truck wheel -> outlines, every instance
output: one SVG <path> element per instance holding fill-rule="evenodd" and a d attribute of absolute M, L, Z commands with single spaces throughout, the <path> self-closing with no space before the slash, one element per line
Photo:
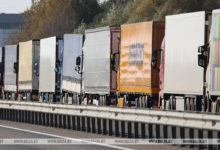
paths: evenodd
<path fill-rule="evenodd" d="M 84 101 L 84 97 L 85 96 L 81 95 L 76 94 L 75 98 L 76 97 L 75 101 L 76 100 L 75 104 L 80 105 L 82 105 L 80 104 Z"/>
<path fill-rule="evenodd" d="M 192 111 L 196 111 L 196 99 L 194 98 L 192 98 Z"/>
<path fill-rule="evenodd" d="M 65 93 L 64 98 L 63 104 L 67 104 L 68 98 L 68 93 Z"/>
<path fill-rule="evenodd" d="M 77 101 L 78 103 L 77 98 L 77 94 L 72 94 L 72 104 L 78 104 Z"/>
<path fill-rule="evenodd" d="M 164 110 L 166 107 L 166 101 L 163 99 L 161 99 L 162 101 L 161 105 L 161 109 Z"/>
<path fill-rule="evenodd" d="M 41 92 L 39 95 L 39 102 L 42 103 L 44 101 L 43 96 L 43 94 Z"/>
<path fill-rule="evenodd" d="M 11 100 L 15 101 L 15 93 L 12 93 Z"/>
<path fill-rule="evenodd" d="M 29 101 L 32 101 L 32 94 L 31 93 L 27 93 L 29 94 Z"/>
<path fill-rule="evenodd" d="M 64 104 L 68 104 L 69 94 L 67 92 Z"/>
<path fill-rule="evenodd" d="M 100 101 L 99 105 L 102 106 L 103 104 L 103 99 L 101 95 L 99 98 L 99 103 Z"/>
<path fill-rule="evenodd" d="M 24 93 L 24 97 L 25 95 L 26 99 L 24 99 L 24 101 L 28 101 L 28 94 L 26 93 Z"/>
<path fill-rule="evenodd" d="M 65 100 L 65 95 L 63 95 L 61 100 L 61 104 L 63 104 Z"/>
<path fill-rule="evenodd" d="M 73 95 L 68 94 L 67 103 L 68 104 L 70 105 L 73 104 Z"/>
<path fill-rule="evenodd" d="M 30 93 L 25 94 L 27 95 L 27 101 L 30 101 L 31 100 L 30 95 Z"/>
<path fill-rule="evenodd" d="M 142 97 L 141 95 L 138 99 L 139 107 L 142 108 L 143 107 L 142 104 Z"/>
<path fill-rule="evenodd" d="M 67 92 L 67 95 L 65 103 L 66 104 L 70 103 L 69 102 L 70 96 Z"/>
<path fill-rule="evenodd" d="M 137 107 L 140 108 L 141 106 L 141 104 L 140 97 L 139 97 L 135 99 L 136 101 Z"/>
<path fill-rule="evenodd" d="M 41 104 L 42 100 L 42 97 L 40 93 L 39 93 L 38 97 L 39 95 L 39 101 Z"/>
<path fill-rule="evenodd" d="M 192 98 L 190 98 L 190 110 L 193 111 L 194 111 L 194 99 Z"/>
<path fill-rule="evenodd" d="M 146 108 L 146 96 L 143 96 L 142 99 L 143 104 L 143 108 Z"/>
<path fill-rule="evenodd" d="M 139 100 L 139 98 L 135 98 L 135 105 L 138 109 L 140 107 Z"/>
<path fill-rule="evenodd" d="M 186 110 L 190 110 L 190 102 L 189 98 L 186 98 Z"/>
<path fill-rule="evenodd" d="M 173 96 L 170 96 L 169 105 L 169 109 L 172 110 L 173 110 L 173 98 L 174 100 Z"/>
<path fill-rule="evenodd" d="M 139 98 L 135 98 L 135 105 L 138 109 L 140 107 Z"/>
<path fill-rule="evenodd" d="M 170 110 L 170 100 L 167 100 L 165 104 L 166 105 L 165 109 L 168 110 Z"/>
<path fill-rule="evenodd" d="M 212 113 L 216 113 L 216 109 L 217 105 L 216 102 L 212 102 L 211 105 L 211 111 Z"/>
<path fill-rule="evenodd" d="M 105 96 L 103 96 L 103 101 L 102 106 L 106 106 L 107 102 L 107 97 Z"/>
<path fill-rule="evenodd" d="M 21 95 L 20 97 L 21 94 L 19 92 L 18 96 L 17 100 L 18 99 L 19 102 L 21 99 Z"/>
<path fill-rule="evenodd" d="M 196 98 L 193 98 L 193 111 L 194 111 L 198 110 L 196 109 L 197 107 Z"/>
<path fill-rule="evenodd" d="M 124 103 L 126 107 L 128 106 L 127 97 L 128 96 L 124 95 Z"/>
<path fill-rule="evenodd" d="M 144 108 L 147 108 L 147 104 L 148 96 L 144 96 Z"/>
<path fill-rule="evenodd" d="M 55 102 L 53 99 L 53 94 L 49 94 L 49 103 L 51 103 Z"/>
<path fill-rule="evenodd" d="M 141 96 L 141 102 L 142 108 L 144 108 L 144 104 L 145 98 L 144 97 L 146 96 Z"/>
<path fill-rule="evenodd" d="M 141 96 L 140 98 L 141 104 L 141 108 L 144 108 L 144 96 Z"/>

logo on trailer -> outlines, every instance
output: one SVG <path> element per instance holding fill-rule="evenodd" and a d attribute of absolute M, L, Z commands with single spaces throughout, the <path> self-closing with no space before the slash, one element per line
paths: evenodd
<path fill-rule="evenodd" d="M 134 44 L 130 45 L 129 49 L 129 53 L 128 62 L 130 65 L 137 66 L 141 66 L 143 65 L 144 53 L 144 44 L 142 43 L 136 43 L 138 44 Z"/>

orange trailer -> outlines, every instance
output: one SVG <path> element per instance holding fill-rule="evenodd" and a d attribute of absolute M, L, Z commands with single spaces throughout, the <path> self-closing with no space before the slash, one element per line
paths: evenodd
<path fill-rule="evenodd" d="M 153 21 L 149 22 L 145 22 L 133 24 L 127 24 L 121 26 L 121 32 L 120 55 L 120 60 L 119 64 L 117 80 L 118 90 L 119 97 L 124 98 L 124 104 L 129 106 L 133 105 L 141 107 L 151 107 L 153 104 L 153 100 L 158 100 L 159 86 L 159 73 L 157 69 L 153 69 L 152 65 L 151 65 L 153 53 L 154 51 L 158 51 L 164 36 L 165 25 L 164 22 L 156 22 Z M 157 58 L 159 58 L 160 53 L 155 53 L 158 55 Z M 156 59 L 158 61 L 161 59 Z"/>

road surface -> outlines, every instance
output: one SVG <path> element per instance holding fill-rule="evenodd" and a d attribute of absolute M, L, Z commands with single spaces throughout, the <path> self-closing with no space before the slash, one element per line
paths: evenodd
<path fill-rule="evenodd" d="M 104 144 L 100 144 L 96 143 L 96 144 L 89 142 L 89 143 L 82 139 L 112 139 L 116 137 L 112 136 L 107 136 L 98 134 L 94 134 L 85 132 L 71 130 L 54 128 L 34 125 L 7 121 L 0 120 L 0 139 L 53 139 L 51 140 L 56 139 L 67 138 L 72 140 L 77 143 L 77 142 L 81 143 L 84 142 L 87 144 L 71 145 L 0 145 L 0 150 L 55 150 L 104 150 L 102 149 L 109 150 L 116 150 L 114 149 L 123 150 L 129 150 L 133 149 L 142 150 L 158 150 L 156 149 L 162 150 L 160 149 L 167 150 L 183 150 L 190 149 L 187 147 L 172 146 L 164 145 L 120 145 L 120 146 Z M 121 139 L 123 138 L 119 138 L 117 139 Z"/>

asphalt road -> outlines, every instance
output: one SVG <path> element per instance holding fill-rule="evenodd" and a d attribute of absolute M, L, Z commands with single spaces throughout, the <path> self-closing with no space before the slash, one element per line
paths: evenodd
<path fill-rule="evenodd" d="M 85 143 L 87 144 L 82 144 L 76 145 L 78 144 L 70 145 L 0 145 L 0 150 L 55 150 L 104 150 L 102 149 L 109 150 L 117 149 L 120 150 L 129 150 L 133 149 L 142 150 L 158 150 L 156 149 L 162 150 L 160 149 L 167 150 L 183 150 L 190 149 L 187 147 L 172 146 L 166 145 L 122 145 L 118 146 L 105 144 L 97 144 L 89 143 L 82 139 L 90 139 L 88 138 L 95 139 L 110 139 L 114 138 L 115 140 L 115 137 L 111 136 L 106 136 L 98 134 L 95 134 L 77 131 L 47 127 L 21 123 L 0 120 L 0 139 L 52 139 L 57 139 L 66 138 L 70 139 L 74 141 L 74 143 Z M 120 139 L 122 138 L 117 138 Z"/>
<path fill-rule="evenodd" d="M 0 150 L 24 150 L 45 150 L 49 149 L 58 150 L 67 150 L 71 149 L 84 150 L 100 150 L 104 149 L 108 150 L 119 149 L 127 149 L 125 148 L 120 147 L 116 146 L 104 145 L 103 146 L 94 144 L 87 143 L 86 141 L 81 140 L 79 141 L 78 139 L 70 138 L 76 144 L 72 145 L 48 145 L 42 146 L 44 145 L 10 145 L 0 146 Z M 3 139 L 47 139 L 56 139 L 58 140 L 62 138 L 62 136 L 54 135 L 41 132 L 22 129 L 6 126 L 1 126 L 0 124 L 0 138 Z M 84 141 L 85 145 L 76 145 L 79 144 Z"/>

